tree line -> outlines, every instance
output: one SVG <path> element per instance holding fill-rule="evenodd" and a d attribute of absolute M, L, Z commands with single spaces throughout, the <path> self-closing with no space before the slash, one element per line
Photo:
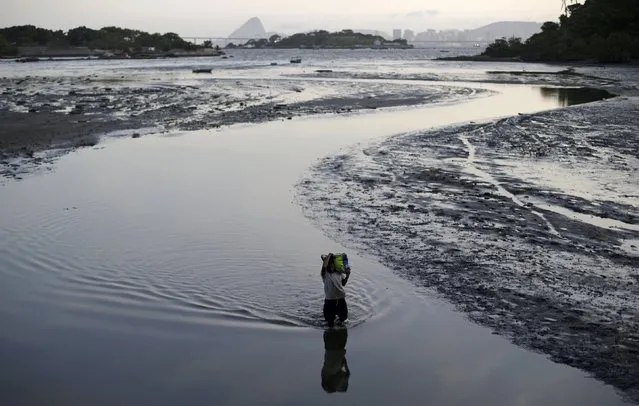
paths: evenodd
<path fill-rule="evenodd" d="M 518 57 L 527 61 L 567 61 L 590 60 L 602 62 L 625 62 L 639 58 L 639 0 L 586 0 L 582 3 L 574 3 L 567 6 L 564 14 L 560 15 L 559 22 L 547 22 L 543 24 L 541 32 L 534 35 L 524 42 L 520 38 L 500 39 L 489 45 L 483 55 L 498 58 Z"/>
<path fill-rule="evenodd" d="M 152 48 L 165 52 L 174 49 L 192 50 L 204 47 L 206 45 L 198 46 L 181 38 L 178 34 L 172 33 L 149 33 L 137 30 L 115 27 L 106 27 L 96 30 L 84 26 L 75 28 L 65 32 L 61 30 L 55 31 L 36 27 L 32 25 L 24 25 L 5 28 L 0 29 L 0 55 L 17 55 L 17 47 L 26 46 L 73 47 L 87 47 L 93 49 L 99 49 L 125 51 L 140 51 L 146 48 Z"/>
<path fill-rule="evenodd" d="M 286 37 L 282 37 L 279 35 L 274 35 L 267 39 L 250 40 L 241 46 L 245 47 L 262 48 L 298 48 L 302 47 L 311 48 L 348 48 L 360 46 L 365 47 L 369 47 L 374 45 L 376 41 L 382 44 L 386 41 L 383 37 L 355 32 L 352 30 L 346 29 L 338 32 L 329 32 L 325 30 L 320 30 L 307 33 L 299 33 Z M 407 40 L 397 40 L 393 41 L 402 45 L 407 45 Z M 229 44 L 228 48 L 235 48 L 236 44 Z"/>

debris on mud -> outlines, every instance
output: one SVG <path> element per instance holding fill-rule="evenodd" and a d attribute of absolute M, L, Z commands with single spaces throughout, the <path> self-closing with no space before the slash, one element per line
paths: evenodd
<path fill-rule="evenodd" d="M 472 320 L 490 328 L 523 347 L 547 354 L 552 360 L 585 370 L 621 390 L 635 401 L 639 399 L 639 275 L 639 99 L 626 97 L 536 114 L 520 116 L 482 124 L 471 124 L 392 137 L 382 142 L 321 160 L 297 186 L 298 198 L 304 210 L 326 233 L 348 246 L 369 252 L 398 274 L 447 298 Z"/>
<path fill-rule="evenodd" d="M 201 80 L 196 86 L 192 80 L 184 83 L 154 83 L 147 80 L 88 76 L 90 77 L 51 77 L 8 78 L 0 79 L 0 88 L 6 89 L 0 97 L 0 176 L 15 177 L 18 171 L 7 163 L 30 158 L 33 154 L 56 148 L 67 151 L 87 144 L 87 139 L 98 140 L 102 135 L 124 130 L 155 127 L 157 131 L 213 129 L 239 123 L 256 123 L 277 120 L 289 120 L 297 116 L 321 114 L 340 114 L 386 107 L 409 106 L 466 99 L 491 94 L 486 90 L 438 85 L 408 87 L 398 84 L 368 83 L 350 83 L 327 81 L 310 84 L 300 80 L 253 79 L 241 81 L 226 79 Z M 20 164 L 21 171 L 29 166 Z"/>

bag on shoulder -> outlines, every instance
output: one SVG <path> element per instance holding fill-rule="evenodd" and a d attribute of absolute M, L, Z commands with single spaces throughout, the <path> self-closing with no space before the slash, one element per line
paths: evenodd
<path fill-rule="evenodd" d="M 327 254 L 332 255 L 332 259 L 328 265 L 329 269 L 341 273 L 345 273 L 350 271 L 350 266 L 348 261 L 348 257 L 346 253 L 340 253 L 336 254 Z M 328 255 L 323 255 L 321 257 L 323 261 Z"/>

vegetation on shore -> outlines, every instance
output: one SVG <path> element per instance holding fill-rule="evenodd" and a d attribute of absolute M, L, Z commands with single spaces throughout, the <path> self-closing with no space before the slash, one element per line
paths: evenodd
<path fill-rule="evenodd" d="M 612 63 L 625 62 L 639 58 L 639 5 L 636 0 L 586 0 L 582 3 L 574 1 L 566 7 L 565 12 L 559 19 L 559 23 L 553 22 L 544 23 L 541 31 L 523 42 L 518 38 L 500 39 L 490 44 L 482 56 L 493 58 L 520 58 L 526 61 L 572 61 L 589 60 Z"/>
<path fill-rule="evenodd" d="M 210 45 L 210 43 L 199 46 L 184 40 L 177 33 L 153 34 L 141 31 L 116 27 L 106 27 L 96 30 L 82 26 L 64 32 L 60 30 L 55 31 L 36 27 L 31 25 L 17 26 L 0 29 L 0 56 L 17 55 L 19 46 L 43 46 L 55 48 L 76 47 L 86 47 L 94 49 L 116 50 L 126 52 L 140 52 L 146 49 L 153 49 L 165 52 L 173 49 L 190 50 L 200 49 Z"/>
<path fill-rule="evenodd" d="M 402 39 L 391 41 L 386 41 L 383 37 L 369 34 L 363 34 L 346 29 L 338 32 L 330 32 L 323 30 L 315 31 L 307 33 L 299 33 L 286 37 L 282 37 L 278 35 L 274 35 L 267 39 L 251 40 L 240 46 L 255 48 L 332 48 L 383 47 L 387 44 L 392 44 L 398 47 L 408 47 L 407 41 Z M 238 47 L 235 44 L 230 44 L 226 47 L 231 48 Z"/>
<path fill-rule="evenodd" d="M 65 32 L 61 30 L 54 31 L 29 25 L 0 28 L 0 56 L 13 56 L 18 55 L 18 47 L 35 46 L 57 48 L 81 47 L 130 53 L 142 53 L 151 49 L 157 52 L 167 52 L 171 50 L 180 50 L 191 51 L 213 47 L 212 41 L 205 41 L 200 45 L 196 45 L 181 38 L 178 34 L 172 33 L 161 34 L 157 33 L 153 34 L 137 30 L 115 27 L 105 27 L 98 30 L 85 27 L 78 27 Z M 330 32 L 323 30 L 306 33 L 300 33 L 285 37 L 274 35 L 267 39 L 253 39 L 241 45 L 229 44 L 226 48 L 333 48 L 410 47 L 405 39 L 387 41 L 381 36 L 360 33 L 347 29 L 337 32 Z"/>
<path fill-rule="evenodd" d="M 14 48 L 1 33 L 0 36 L 0 56 L 5 55 L 13 55 L 15 51 L 14 52 Z"/>

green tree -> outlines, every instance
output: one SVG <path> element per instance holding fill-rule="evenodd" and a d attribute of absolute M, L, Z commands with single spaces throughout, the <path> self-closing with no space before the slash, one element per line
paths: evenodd
<path fill-rule="evenodd" d="M 70 45 L 75 46 L 87 46 L 98 39 L 100 33 L 96 30 L 91 29 L 83 26 L 69 30 L 67 33 L 67 37 Z"/>
<path fill-rule="evenodd" d="M 558 32 L 560 28 L 560 25 L 554 22 L 546 22 L 542 25 L 541 30 L 541 32 L 546 34 Z"/>
<path fill-rule="evenodd" d="M 14 55 L 16 54 L 15 49 L 7 40 L 3 35 L 0 35 L 0 55 L 3 56 Z"/>
<path fill-rule="evenodd" d="M 273 34 L 269 39 L 269 43 L 272 45 L 273 45 L 279 42 L 283 38 L 279 35 L 277 34 Z"/>
<path fill-rule="evenodd" d="M 506 58 L 515 57 L 521 55 L 523 44 L 520 38 L 513 37 L 509 39 L 504 38 L 498 39 L 489 45 L 483 54 L 484 55 L 495 58 Z"/>
<path fill-rule="evenodd" d="M 351 30 L 344 30 L 337 32 L 330 33 L 324 30 L 321 30 L 308 33 L 299 33 L 282 39 L 273 45 L 278 48 L 296 48 L 300 47 L 313 48 L 345 48 L 359 46 L 371 46 L 376 41 L 385 42 L 382 37 L 358 33 Z M 405 44 L 406 40 L 402 40 L 398 43 Z"/>
<path fill-rule="evenodd" d="M 630 60 L 632 56 L 632 47 L 634 39 L 626 33 L 622 32 L 614 32 L 609 37 L 604 40 L 597 40 L 597 43 L 592 46 L 595 52 L 595 57 L 598 61 L 615 63 L 620 62 L 626 62 Z"/>
<path fill-rule="evenodd" d="M 213 48 L 212 42 L 211 40 L 207 40 L 203 42 L 203 47 L 206 48 Z"/>
<path fill-rule="evenodd" d="M 268 46 L 268 40 L 264 39 L 251 39 L 242 45 L 245 47 L 250 48 L 262 48 L 266 47 L 267 44 Z"/>
<path fill-rule="evenodd" d="M 61 30 L 53 31 L 36 27 L 32 25 L 26 25 L 22 26 L 16 26 L 0 29 L 0 35 L 4 36 L 9 42 L 18 46 L 46 46 L 55 41 L 62 41 L 66 40 L 66 36 Z"/>
<path fill-rule="evenodd" d="M 0 29 L 0 33 L 10 45 L 12 49 L 18 46 L 50 46 L 54 47 L 75 46 L 87 46 L 87 47 L 122 51 L 132 49 L 140 49 L 144 47 L 154 47 L 158 49 L 169 50 L 175 48 L 189 50 L 198 48 L 194 44 L 186 41 L 174 33 L 161 34 L 157 33 L 152 34 L 136 30 L 111 26 L 96 30 L 83 26 L 71 29 L 66 34 L 62 31 L 53 31 L 40 28 L 30 25 L 16 26 Z"/>

